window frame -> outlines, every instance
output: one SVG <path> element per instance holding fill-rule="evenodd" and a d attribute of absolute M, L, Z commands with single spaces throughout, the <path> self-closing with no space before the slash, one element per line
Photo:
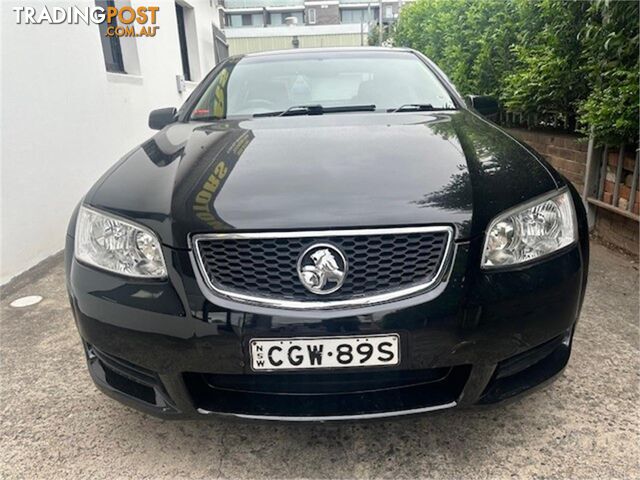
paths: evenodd
<path fill-rule="evenodd" d="M 191 81 L 192 77 L 191 72 L 191 68 L 189 60 L 188 44 L 186 34 L 186 26 L 184 12 L 184 7 L 180 4 L 176 2 L 175 4 L 176 18 L 177 23 L 180 52 L 183 75 L 185 81 Z"/>
<path fill-rule="evenodd" d="M 226 13 L 225 16 L 227 20 L 227 25 L 225 25 L 229 28 L 238 28 L 242 26 L 242 14 L 234 13 Z M 234 25 L 234 21 L 233 19 L 234 17 L 238 17 L 240 21 L 240 25 Z"/>
<path fill-rule="evenodd" d="M 310 8 L 307 10 L 308 14 L 308 18 L 307 20 L 308 24 L 313 25 L 315 25 L 317 21 L 317 15 L 316 8 Z M 313 17 L 313 20 L 310 18 Z M 313 12 L 313 16 L 312 14 Z"/>
<path fill-rule="evenodd" d="M 98 24 L 105 66 L 107 72 L 112 73 L 126 74 L 127 73 L 124 66 L 124 60 L 122 52 L 122 48 L 119 37 L 115 36 L 106 36 L 107 28 L 111 26 L 118 27 L 117 19 L 113 18 L 108 24 L 105 17 L 105 19 L 102 23 Z M 108 7 L 115 7 L 115 3 L 114 0 L 96 0 L 95 4 L 106 9 Z M 108 48 L 114 61 L 110 62 L 105 55 L 107 47 Z"/>
<path fill-rule="evenodd" d="M 344 8 L 340 10 L 340 24 L 355 25 L 362 23 L 368 23 L 372 20 L 369 17 L 369 9 L 365 8 Z M 345 21 L 345 17 L 351 17 L 351 21 Z"/>

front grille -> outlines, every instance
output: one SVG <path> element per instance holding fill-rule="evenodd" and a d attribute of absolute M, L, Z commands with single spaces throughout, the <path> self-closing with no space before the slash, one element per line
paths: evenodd
<path fill-rule="evenodd" d="M 370 372 L 340 372 L 332 371 L 328 373 L 316 372 L 309 372 L 241 374 L 200 374 L 210 388 L 249 394 L 257 393 L 279 395 L 315 395 L 357 393 L 361 393 L 402 388 L 444 380 L 451 371 L 450 367 L 437 368 L 418 370 L 393 370 Z"/>
<path fill-rule="evenodd" d="M 218 375 L 187 372 L 182 376 L 196 409 L 209 412 L 291 418 L 345 416 L 364 416 L 374 414 L 399 412 L 432 407 L 455 405 L 469 376 L 471 368 L 467 364 L 455 367 L 410 371 L 395 370 L 387 372 L 374 371 L 324 374 L 308 373 L 265 375 Z"/>
<path fill-rule="evenodd" d="M 250 234 L 223 234 L 203 235 L 195 237 L 194 242 L 199 267 L 209 286 L 214 291 L 232 296 L 236 294 L 267 303 L 272 299 L 294 302 L 325 302 L 356 301 L 395 292 L 410 293 L 420 287 L 426 288 L 435 283 L 442 269 L 452 234 L 449 228 L 423 227 L 425 228 L 402 229 Z M 320 243 L 335 246 L 344 253 L 348 268 L 344 283 L 340 289 L 330 294 L 320 296 L 307 290 L 298 278 L 297 263 L 300 256 L 307 248 Z"/>

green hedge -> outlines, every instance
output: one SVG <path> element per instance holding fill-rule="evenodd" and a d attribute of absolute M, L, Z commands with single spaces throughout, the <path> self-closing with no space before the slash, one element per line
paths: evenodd
<path fill-rule="evenodd" d="M 638 141 L 639 98 L 638 33 L 639 3 L 634 1 L 597 1 L 589 2 L 557 0 L 419 0 L 403 9 L 393 33 L 393 43 L 397 46 L 406 46 L 422 51 L 442 67 L 463 94 L 496 95 L 508 110 L 527 116 L 553 114 L 573 128 L 586 134 L 592 126 L 599 142 L 616 143 Z"/>

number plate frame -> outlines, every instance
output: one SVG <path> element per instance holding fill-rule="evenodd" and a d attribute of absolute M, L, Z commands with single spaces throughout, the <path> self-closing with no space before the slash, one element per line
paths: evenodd
<path fill-rule="evenodd" d="M 259 372 L 288 371 L 301 371 L 343 369 L 356 369 L 376 367 L 378 368 L 395 367 L 401 363 L 401 339 L 398 333 L 382 334 L 338 336 L 306 337 L 265 338 L 252 338 L 249 342 L 249 362 L 252 371 Z M 374 351 L 372 357 L 378 354 L 377 346 L 384 341 L 391 341 L 393 354 L 392 361 L 382 362 L 375 359 L 364 364 L 358 362 L 359 357 L 355 349 L 359 343 L 368 343 L 373 345 Z M 337 362 L 337 345 L 350 344 L 353 360 L 348 364 L 341 364 Z M 283 350 L 296 345 L 304 352 L 303 361 L 300 365 L 292 365 L 287 358 L 287 353 Z M 310 364 L 310 357 L 306 346 L 323 346 L 323 360 L 321 365 Z M 281 347 L 277 359 L 283 363 L 277 366 L 270 363 L 267 358 L 268 349 L 273 346 Z M 264 361 L 264 365 L 257 365 L 260 360 Z M 258 350 L 261 345 L 262 351 Z M 329 351 L 333 355 L 328 355 Z"/>

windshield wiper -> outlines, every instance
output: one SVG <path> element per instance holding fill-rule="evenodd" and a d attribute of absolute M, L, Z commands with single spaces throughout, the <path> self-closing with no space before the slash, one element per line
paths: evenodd
<path fill-rule="evenodd" d="M 375 111 L 376 106 L 372 104 L 370 105 L 351 105 L 328 107 L 324 107 L 321 105 L 302 105 L 292 106 L 282 111 L 278 111 L 263 113 L 257 113 L 252 116 L 255 117 L 284 116 L 309 115 L 322 115 L 326 113 L 339 113 L 352 112 Z"/>
<path fill-rule="evenodd" d="M 411 104 L 404 104 L 396 108 L 388 109 L 387 112 L 389 113 L 393 113 L 405 111 L 435 111 L 450 110 L 454 108 L 447 108 L 449 107 L 439 108 L 433 107 L 433 105 L 429 104 L 409 103 Z"/>

